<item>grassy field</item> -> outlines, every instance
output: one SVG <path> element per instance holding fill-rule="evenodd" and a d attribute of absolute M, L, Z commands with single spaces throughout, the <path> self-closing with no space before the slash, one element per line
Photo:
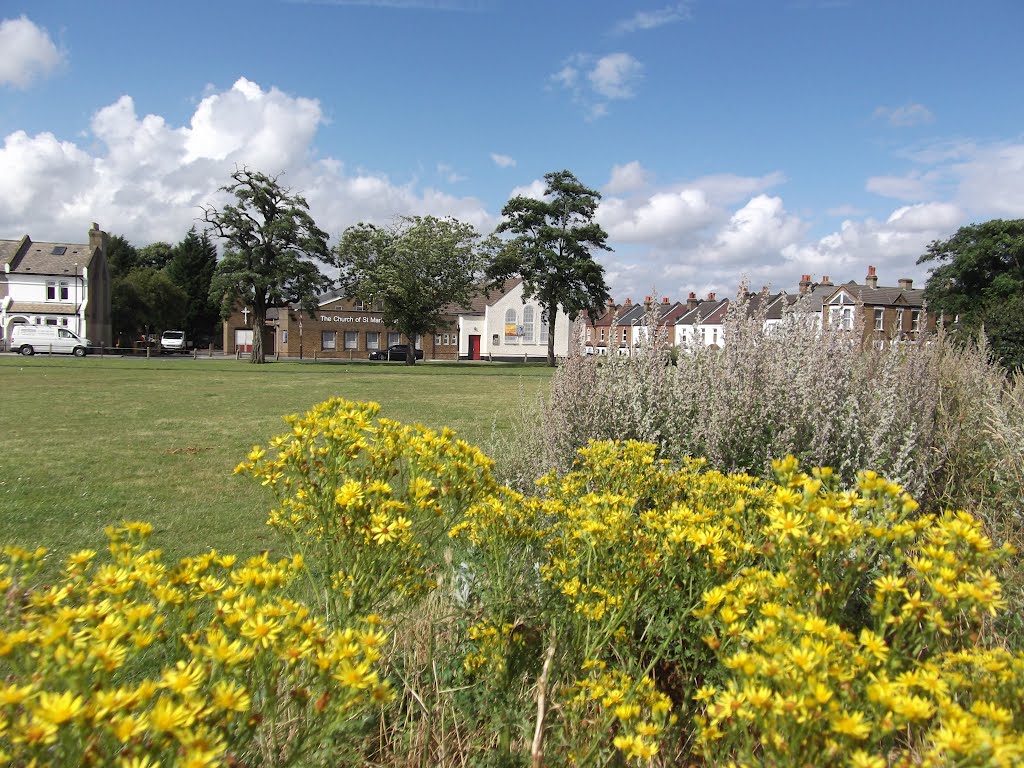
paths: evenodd
<path fill-rule="evenodd" d="M 551 370 L 539 365 L 432 363 L 415 365 L 353 363 L 343 364 L 275 363 L 262 366 L 219 359 L 25 358 L 5 356 L 0 359 L 2 450 L 0 454 L 0 542 L 46 547 L 52 551 L 51 569 L 62 556 L 84 547 L 100 548 L 105 525 L 127 518 L 150 521 L 157 528 L 152 542 L 172 558 L 213 548 L 245 555 L 274 547 L 275 541 L 263 524 L 272 499 L 254 480 L 232 475 L 232 470 L 253 444 L 262 444 L 286 428 L 281 418 L 333 396 L 380 402 L 385 417 L 437 427 L 447 425 L 481 447 L 505 426 L 522 401 L 547 385 Z"/>

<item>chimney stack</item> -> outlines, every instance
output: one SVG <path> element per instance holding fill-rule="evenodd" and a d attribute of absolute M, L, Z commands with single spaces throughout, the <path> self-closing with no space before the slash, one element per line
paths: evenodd
<path fill-rule="evenodd" d="M 691 291 L 688 296 L 687 305 L 688 310 L 696 309 L 699 304 L 697 297 L 695 292 Z"/>
<path fill-rule="evenodd" d="M 821 284 L 825 286 L 831 286 L 832 284 L 829 276 L 827 275 L 823 275 L 822 277 Z"/>
<path fill-rule="evenodd" d="M 106 233 L 102 231 L 97 223 L 93 222 L 92 227 L 88 233 L 88 245 L 91 250 L 100 249 L 105 255 L 106 251 L 107 237 Z"/>
<path fill-rule="evenodd" d="M 865 279 L 866 286 L 873 289 L 878 287 L 878 280 L 875 267 L 869 265 L 868 269 L 868 273 Z"/>
<path fill-rule="evenodd" d="M 911 290 L 913 286 L 913 280 L 910 278 L 901 278 L 898 280 L 899 288 L 902 290 Z"/>
<path fill-rule="evenodd" d="M 666 305 L 670 304 L 669 298 L 667 297 L 663 297 L 662 302 L 662 304 Z"/>
<path fill-rule="evenodd" d="M 804 274 L 801 278 L 799 285 L 799 292 L 801 296 L 807 294 L 810 289 L 811 285 L 811 274 Z"/>

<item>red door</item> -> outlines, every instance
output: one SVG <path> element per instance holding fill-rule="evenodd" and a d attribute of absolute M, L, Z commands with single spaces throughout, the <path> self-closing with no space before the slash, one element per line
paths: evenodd
<path fill-rule="evenodd" d="M 471 360 L 480 360 L 481 335 L 469 335 L 469 356 Z"/>

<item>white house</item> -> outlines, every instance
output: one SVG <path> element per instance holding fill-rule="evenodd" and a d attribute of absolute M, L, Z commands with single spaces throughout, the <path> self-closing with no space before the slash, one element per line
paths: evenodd
<path fill-rule="evenodd" d="M 112 342 L 111 315 L 111 283 L 106 258 L 107 235 L 94 223 L 88 234 L 88 242 L 84 244 L 60 242 L 33 242 L 27 235 L 18 240 L 0 240 L 0 340 L 6 343 L 11 325 L 21 323 L 64 327 L 89 340 L 95 345 L 110 346 Z"/>
<path fill-rule="evenodd" d="M 513 361 L 547 359 L 549 326 L 542 319 L 542 310 L 535 298 L 524 300 L 522 280 L 517 279 L 506 282 L 501 289 L 491 291 L 488 296 L 478 295 L 468 310 L 458 312 L 459 359 L 509 360 Z M 561 310 L 555 320 L 555 356 L 565 356 L 568 352 L 571 324 L 569 319 Z"/>

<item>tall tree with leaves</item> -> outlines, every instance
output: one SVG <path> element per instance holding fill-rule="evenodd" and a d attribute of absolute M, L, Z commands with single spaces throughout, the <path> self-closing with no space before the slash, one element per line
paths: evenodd
<path fill-rule="evenodd" d="M 958 317 L 962 328 L 973 334 L 984 327 L 995 356 L 1010 370 L 1024 365 L 1024 260 L 1024 219 L 1012 220 L 994 220 L 962 227 L 948 240 L 932 242 L 917 263 L 935 262 L 925 287 L 925 296 L 930 314 L 943 314 L 948 322 Z"/>
<path fill-rule="evenodd" d="M 244 168 L 232 173 L 232 182 L 221 189 L 234 196 L 235 202 L 218 209 L 212 206 L 204 206 L 202 218 L 228 245 L 212 280 L 210 293 L 212 299 L 220 304 L 222 317 L 227 318 L 240 301 L 253 309 L 253 344 L 250 362 L 265 363 L 263 336 L 268 308 L 297 304 L 312 316 L 315 310 L 317 296 L 332 286 L 332 281 L 323 274 L 318 263 L 337 265 L 337 257 L 328 247 L 326 233 L 317 227 L 309 212 L 306 200 L 280 185 L 277 178 Z"/>
<path fill-rule="evenodd" d="M 340 286 L 349 296 L 380 305 L 385 323 L 396 328 L 408 338 L 406 364 L 415 365 L 414 341 L 417 335 L 433 333 L 451 324 L 446 309 L 452 305 L 467 306 L 475 290 L 479 288 L 493 257 L 495 246 L 493 239 L 483 240 L 472 226 L 453 218 L 417 217 L 401 217 L 394 228 L 384 229 L 363 223 L 347 228 L 337 248 L 341 269 Z"/>
<path fill-rule="evenodd" d="M 181 242 L 175 246 L 172 257 L 166 268 L 167 275 L 185 292 L 186 300 L 182 326 L 190 340 L 198 341 L 211 335 L 217 322 L 218 308 L 210 299 L 210 289 L 217 262 L 217 251 L 207 232 L 197 233 L 194 226 Z"/>
<path fill-rule="evenodd" d="M 603 267 L 594 260 L 592 250 L 612 250 L 606 243 L 607 233 L 593 220 L 601 194 L 583 185 L 568 169 L 545 174 L 546 189 L 542 200 L 521 196 L 511 198 L 502 210 L 504 220 L 496 231 L 515 233 L 515 237 L 506 243 L 488 275 L 497 282 L 517 275 L 522 278 L 525 298 L 536 297 L 542 309 L 542 321 L 548 324 L 548 366 L 555 366 L 555 323 L 560 307 L 571 320 L 585 311 L 595 316 L 610 298 Z"/>

